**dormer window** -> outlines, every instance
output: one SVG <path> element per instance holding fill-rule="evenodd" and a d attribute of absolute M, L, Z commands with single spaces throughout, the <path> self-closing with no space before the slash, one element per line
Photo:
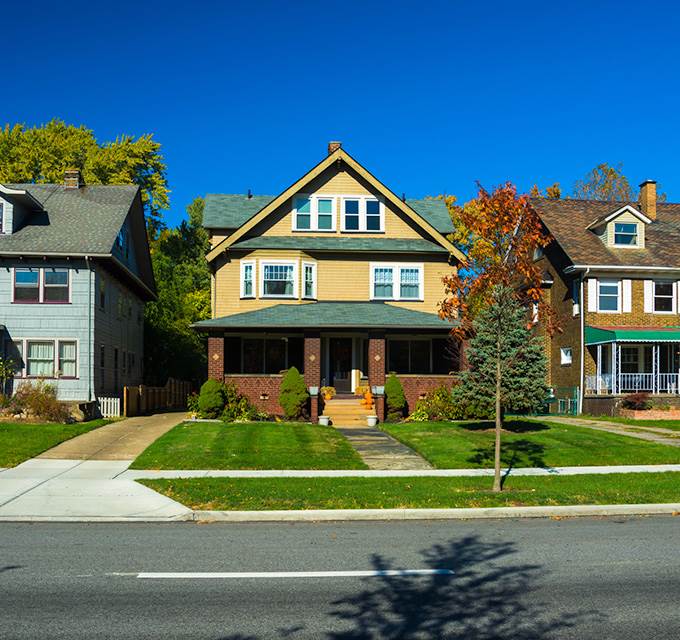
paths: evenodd
<path fill-rule="evenodd" d="M 614 230 L 614 242 L 615 246 L 620 246 L 633 247 L 638 246 L 638 223 L 616 222 Z"/>

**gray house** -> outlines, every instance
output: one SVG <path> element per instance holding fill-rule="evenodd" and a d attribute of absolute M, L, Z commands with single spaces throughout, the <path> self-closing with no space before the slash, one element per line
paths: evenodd
<path fill-rule="evenodd" d="M 11 357 L 17 364 L 14 389 L 25 380 L 45 378 L 56 385 L 59 400 L 82 402 L 120 395 L 123 386 L 141 383 L 143 375 L 143 314 L 145 302 L 155 299 L 155 289 L 140 189 L 131 185 L 84 186 L 77 170 L 66 171 L 64 184 L 0 184 L 0 346 L 5 357 Z"/>

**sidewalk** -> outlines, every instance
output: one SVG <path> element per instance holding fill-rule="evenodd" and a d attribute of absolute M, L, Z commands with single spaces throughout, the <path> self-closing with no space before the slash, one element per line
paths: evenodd
<path fill-rule="evenodd" d="M 183 419 L 183 413 L 173 413 L 134 418 L 114 423 L 77 437 L 13 468 L 0 471 L 0 520 L 26 520 L 161 521 L 190 519 L 192 512 L 184 506 L 129 479 L 118 478 L 148 445 Z"/>

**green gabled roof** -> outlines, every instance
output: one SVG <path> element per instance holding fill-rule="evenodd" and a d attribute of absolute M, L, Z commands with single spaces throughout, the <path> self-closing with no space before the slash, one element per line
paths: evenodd
<path fill-rule="evenodd" d="M 207 194 L 205 198 L 205 207 L 203 217 L 203 227 L 210 229 L 237 229 L 276 197 L 271 195 L 254 195 L 250 197 L 240 194 Z M 406 200 L 406 203 L 442 234 L 447 234 L 453 232 L 454 228 L 445 203 L 442 199 L 429 199 L 422 199 Z"/>
<path fill-rule="evenodd" d="M 680 342 L 680 327 L 629 328 L 621 327 L 623 328 L 605 328 L 585 326 L 585 344 L 590 345 L 620 342 Z"/>
<path fill-rule="evenodd" d="M 402 239 L 380 238 L 352 237 L 330 235 L 323 237 L 295 236 L 261 236 L 249 238 L 235 243 L 229 248 L 234 250 L 239 249 L 251 250 L 258 249 L 295 249 L 305 251 L 357 251 L 397 253 L 448 253 L 448 251 L 440 245 L 424 239 Z"/>
<path fill-rule="evenodd" d="M 248 312 L 197 322 L 191 326 L 200 330 L 222 329 L 254 329 L 297 328 L 320 329 L 338 328 L 355 329 L 377 329 L 381 328 L 404 329 L 450 329 L 455 325 L 446 320 L 442 320 L 437 314 L 416 311 L 380 302 L 317 302 L 302 304 L 277 304 L 273 306 Z"/>

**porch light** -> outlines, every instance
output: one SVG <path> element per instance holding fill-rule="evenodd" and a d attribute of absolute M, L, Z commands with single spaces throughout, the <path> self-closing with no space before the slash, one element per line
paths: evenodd
<path fill-rule="evenodd" d="M 309 389 L 309 395 L 313 397 L 318 396 L 319 391 L 319 387 L 317 386 L 310 386 Z"/>

